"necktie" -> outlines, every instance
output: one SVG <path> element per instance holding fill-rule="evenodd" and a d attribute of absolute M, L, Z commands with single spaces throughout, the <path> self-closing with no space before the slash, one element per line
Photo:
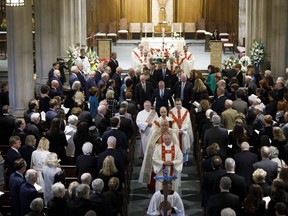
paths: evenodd
<path fill-rule="evenodd" d="M 143 89 L 146 94 L 146 86 L 147 85 L 143 84 Z"/>
<path fill-rule="evenodd" d="M 163 80 L 165 78 L 166 72 L 164 68 L 163 71 Z"/>
<path fill-rule="evenodd" d="M 183 82 L 182 81 L 181 90 L 180 98 L 183 102 L 184 97 L 184 93 L 185 83 Z"/>
<path fill-rule="evenodd" d="M 164 93 L 162 88 L 160 91 L 160 97 L 163 98 Z"/>

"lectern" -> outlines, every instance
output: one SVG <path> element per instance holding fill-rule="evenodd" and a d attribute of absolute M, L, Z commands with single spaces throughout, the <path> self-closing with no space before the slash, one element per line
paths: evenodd
<path fill-rule="evenodd" d="M 112 40 L 110 39 L 97 39 L 97 46 L 98 44 L 97 50 L 97 54 L 100 59 L 105 58 L 110 59 L 110 56 L 112 47 L 111 43 L 112 45 Z"/>
<path fill-rule="evenodd" d="M 222 41 L 220 41 L 214 40 L 216 41 L 210 40 L 210 51 L 211 49 L 210 54 L 211 52 L 210 57 L 210 64 L 218 67 L 221 68 L 222 62 Z"/>

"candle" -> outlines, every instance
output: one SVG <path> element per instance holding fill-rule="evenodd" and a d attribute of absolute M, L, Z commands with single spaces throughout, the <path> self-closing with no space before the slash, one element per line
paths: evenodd
<path fill-rule="evenodd" d="M 165 33 L 165 28 L 163 27 L 162 29 L 162 33 Z"/>
<path fill-rule="evenodd" d="M 146 30 L 146 26 L 144 26 L 144 30 L 145 34 L 147 31 Z"/>
<path fill-rule="evenodd" d="M 174 31 L 173 30 L 173 26 L 172 24 L 171 32 L 173 33 Z"/>
<path fill-rule="evenodd" d="M 182 25 L 180 25 L 180 29 L 179 31 L 180 33 L 182 29 Z"/>

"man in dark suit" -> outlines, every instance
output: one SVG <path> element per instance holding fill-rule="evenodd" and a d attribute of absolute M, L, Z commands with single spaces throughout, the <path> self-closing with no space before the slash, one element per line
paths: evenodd
<path fill-rule="evenodd" d="M 76 160 L 76 172 L 78 179 L 79 183 L 80 181 L 81 175 L 84 173 L 90 173 L 92 177 L 92 179 L 95 179 L 97 175 L 97 158 L 92 155 L 91 154 L 93 149 L 93 145 L 89 142 L 85 142 L 82 147 L 82 149 L 83 155 L 79 155 Z"/>
<path fill-rule="evenodd" d="M 225 160 L 225 164 L 226 174 L 221 177 L 226 176 L 230 178 L 232 182 L 231 187 L 229 191 L 239 197 L 241 204 L 244 199 L 246 195 L 246 183 L 244 177 L 239 175 L 235 174 L 235 163 L 234 159 L 230 158 L 228 158 Z M 220 191 L 217 185 L 216 187 L 214 193 L 218 193 Z M 215 184 L 218 185 L 219 185 L 220 178 L 219 180 L 218 178 L 218 183 Z"/>
<path fill-rule="evenodd" d="M 217 115 L 213 115 L 211 120 L 213 125 L 213 127 L 206 130 L 204 136 L 204 145 L 205 149 L 210 145 L 213 143 L 217 143 L 219 145 L 220 149 L 220 155 L 222 159 L 225 159 L 226 157 L 226 153 L 229 140 L 228 136 L 228 132 L 225 128 L 221 128 L 220 126 L 221 118 Z"/>
<path fill-rule="evenodd" d="M 19 136 L 21 141 L 22 145 L 25 144 L 25 140 L 27 135 L 24 131 L 24 130 L 26 126 L 26 124 L 24 120 L 20 119 L 16 119 L 15 124 L 15 129 L 12 134 L 14 136 Z"/>
<path fill-rule="evenodd" d="M 229 190 L 231 186 L 231 180 L 230 178 L 225 176 L 221 178 L 219 186 L 221 192 L 215 195 L 211 196 L 208 202 L 207 207 L 207 215 L 212 216 L 219 216 L 222 209 L 229 207 L 233 209 L 236 213 L 239 216 L 241 212 L 241 208 L 240 201 L 239 197 L 229 192 Z"/>
<path fill-rule="evenodd" d="M 135 87 L 135 95 L 136 105 L 138 109 L 139 110 L 143 110 L 143 105 L 146 100 L 151 100 L 151 97 L 153 93 L 153 87 L 151 83 L 150 82 L 146 82 L 146 78 L 145 75 L 141 75 L 140 77 L 140 81 Z"/>
<path fill-rule="evenodd" d="M 92 185 L 93 192 L 90 196 L 90 198 L 92 205 L 92 210 L 94 210 L 98 216 L 112 216 L 112 207 L 110 202 L 104 197 L 103 198 L 102 192 L 104 187 L 104 183 L 102 179 L 98 178 L 93 180 Z"/>
<path fill-rule="evenodd" d="M 107 147 L 107 141 L 108 137 L 113 136 L 117 139 L 116 148 L 118 151 L 122 151 L 122 150 L 126 151 L 128 147 L 127 142 L 126 134 L 118 129 L 120 125 L 120 121 L 118 117 L 114 117 L 110 119 L 110 121 L 111 129 L 104 132 L 102 138 L 102 150 L 105 150 Z"/>
<path fill-rule="evenodd" d="M 79 81 L 77 74 L 79 71 L 78 67 L 76 66 L 72 66 L 71 69 L 71 74 L 69 78 L 70 89 L 71 87 L 72 89 L 72 86 L 75 81 Z"/>
<path fill-rule="evenodd" d="M 89 76 L 87 80 L 86 79 L 85 91 L 85 95 L 88 100 L 89 98 L 89 89 L 92 87 L 96 87 L 95 74 L 96 74 L 94 70 L 93 72 L 92 69 L 89 73 Z"/>
<path fill-rule="evenodd" d="M 119 173 L 124 173 L 124 167 L 123 158 L 122 154 L 115 149 L 116 147 L 116 142 L 117 142 L 115 137 L 113 136 L 109 136 L 107 140 L 107 149 L 98 155 L 97 172 L 99 172 L 103 165 L 103 162 L 107 156 L 112 156 L 114 159 L 115 164 L 117 169 L 118 169 Z"/>
<path fill-rule="evenodd" d="M 122 83 L 121 78 L 122 69 L 121 67 L 117 67 L 114 74 L 113 74 L 112 78 L 115 82 L 115 88 L 117 92 L 118 95 L 120 95 L 120 91 Z"/>
<path fill-rule="evenodd" d="M 34 186 L 34 185 L 37 181 L 37 177 L 38 175 L 37 171 L 33 169 L 28 169 L 25 175 L 25 178 L 26 182 L 21 185 L 19 193 L 20 202 L 21 216 L 24 215 L 28 214 L 30 211 L 30 204 L 34 199 L 38 197 L 38 193 Z"/>
<path fill-rule="evenodd" d="M 243 74 L 241 70 L 241 64 L 236 64 L 235 66 L 236 76 L 235 76 L 237 79 L 239 87 L 243 87 L 244 85 L 244 79 Z"/>
<path fill-rule="evenodd" d="M 151 66 L 150 67 L 149 71 L 150 75 L 150 79 L 152 79 L 156 82 L 152 83 L 154 89 L 157 88 L 158 71 L 157 69 L 156 71 L 156 65 L 157 64 L 153 63 L 149 65 Z"/>
<path fill-rule="evenodd" d="M 78 73 L 75 74 L 77 75 L 79 82 L 80 80 L 81 85 L 81 89 L 84 90 L 85 90 L 86 82 L 85 73 L 83 68 L 84 68 L 82 61 L 81 63 L 78 63 L 77 65 L 78 69 Z"/>
<path fill-rule="evenodd" d="M 127 111 L 127 109 L 123 107 L 122 106 L 119 110 L 120 124 L 119 130 L 120 130 L 125 133 L 126 137 L 128 141 L 131 139 L 134 134 L 134 130 L 135 131 L 133 126 L 132 117 L 130 118 L 132 119 L 129 119 L 124 115 L 128 114 Z"/>
<path fill-rule="evenodd" d="M 59 70 L 54 70 L 53 76 L 50 79 L 49 84 L 50 88 L 52 85 L 52 81 L 55 80 L 57 81 L 59 85 L 58 84 L 57 90 L 57 94 L 62 97 L 63 97 L 63 85 L 61 79 L 61 74 Z"/>
<path fill-rule="evenodd" d="M 53 75 L 55 70 L 59 70 L 60 65 L 59 62 L 54 62 L 51 69 L 50 70 L 48 74 L 48 80 L 50 80 Z M 48 86 L 50 85 L 49 83 Z"/>
<path fill-rule="evenodd" d="M 218 178 L 222 176 L 226 173 L 226 170 L 222 169 L 222 159 L 218 156 L 213 156 L 211 161 L 213 169 L 213 171 L 204 173 L 203 180 L 201 183 L 202 199 L 202 207 L 204 207 L 205 208 L 211 195 L 212 195 Z M 219 184 L 217 185 L 218 187 L 219 185 Z"/>
<path fill-rule="evenodd" d="M 35 150 L 36 142 L 36 138 L 32 135 L 28 135 L 26 138 L 25 143 L 24 141 L 25 145 L 21 145 L 23 146 L 19 149 L 20 154 L 25 161 L 26 161 L 27 165 L 27 169 L 30 169 L 31 159 L 32 154 L 36 149 Z"/>
<path fill-rule="evenodd" d="M 39 113 L 39 105 L 38 100 L 34 99 L 33 98 L 30 102 L 29 100 L 28 107 L 28 111 L 27 109 L 24 113 L 24 119 L 27 125 L 30 121 L 31 123 L 31 115 L 34 113 Z"/>
<path fill-rule="evenodd" d="M 168 101 L 170 101 L 171 107 L 174 107 L 174 103 L 171 95 L 171 91 L 170 90 L 165 88 L 165 84 L 164 81 L 159 81 L 158 86 L 158 88 L 153 91 L 152 99 L 151 100 L 151 104 L 154 104 L 155 99 L 156 100 L 156 104 L 155 109 L 159 116 L 160 116 L 160 109 L 162 106 L 166 107 L 167 111 L 169 111 L 169 106 Z"/>
<path fill-rule="evenodd" d="M 278 109 L 277 106 L 277 93 L 274 91 L 269 91 L 268 94 L 269 103 L 267 104 L 265 108 L 266 114 L 267 115 L 271 115 L 275 120 L 276 113 Z"/>
<path fill-rule="evenodd" d="M 267 172 L 266 178 L 266 182 L 270 185 L 272 185 L 273 180 L 277 177 L 278 171 L 278 165 L 277 163 L 270 160 L 269 157 L 269 147 L 265 146 L 262 146 L 260 151 L 262 160 L 253 164 L 253 167 L 255 171 L 257 168 L 261 168 Z"/>
<path fill-rule="evenodd" d="M 17 136 L 11 136 L 9 139 L 9 144 L 11 148 L 8 149 L 7 153 L 7 157 L 8 165 L 9 175 L 15 172 L 14 165 L 14 163 L 16 160 L 21 158 L 21 156 L 18 150 L 21 146 L 21 141 L 19 137 Z"/>
<path fill-rule="evenodd" d="M 56 118 L 60 115 L 59 114 L 56 110 L 58 107 L 58 101 L 55 99 L 51 99 L 49 103 L 50 109 L 47 113 L 46 111 L 46 121 L 48 128 L 50 128 L 52 120 L 55 118 Z"/>
<path fill-rule="evenodd" d="M 253 166 L 253 164 L 257 162 L 258 160 L 258 158 L 256 154 L 251 152 L 249 152 L 250 146 L 248 142 L 243 142 L 241 145 L 241 152 L 238 153 L 234 155 L 236 170 L 235 168 L 235 173 L 245 178 L 247 188 L 248 188 L 253 184 L 252 179 L 252 175 L 254 171 Z"/>
<path fill-rule="evenodd" d="M 119 65 L 118 61 L 117 60 L 117 53 L 115 52 L 111 52 L 110 61 L 109 59 L 108 65 L 111 69 L 112 72 L 110 76 L 113 78 L 113 75 L 117 72 L 116 69 Z"/>
<path fill-rule="evenodd" d="M 103 134 L 106 130 L 109 125 L 109 123 L 106 119 L 105 116 L 107 112 L 107 110 L 105 106 L 106 105 L 99 105 L 97 109 L 98 109 L 98 113 L 96 114 L 95 121 L 95 125 L 99 131 L 101 136 L 103 135 Z"/>
<path fill-rule="evenodd" d="M 19 193 L 21 185 L 25 182 L 24 177 L 25 176 L 23 176 L 26 171 L 26 167 L 27 165 L 24 159 L 22 158 L 18 159 L 14 162 L 14 167 L 16 171 L 17 172 L 12 173 L 10 177 L 9 178 L 9 189 L 11 200 L 11 212 L 13 216 L 19 216 L 20 214 L 20 207 L 19 209 L 20 204 L 20 200 Z"/>
<path fill-rule="evenodd" d="M 10 136 L 11 136 L 15 128 L 15 124 L 16 118 L 8 112 L 10 112 L 9 106 L 8 105 L 4 105 L 2 108 L 2 112 L 3 114 L 4 115 L 0 116 L 0 143 L 3 145 L 8 145 Z"/>
<path fill-rule="evenodd" d="M 174 99 L 179 98 L 181 99 L 183 107 L 190 111 L 193 98 L 192 99 L 193 93 L 193 85 L 191 82 L 187 81 L 187 77 L 185 73 L 182 70 L 180 78 L 182 80 L 177 82 L 176 83 L 172 91 L 172 94 L 174 94 Z"/>
<path fill-rule="evenodd" d="M 217 99 L 213 102 L 212 106 L 212 110 L 216 112 L 218 115 L 222 115 L 221 114 L 225 109 L 225 102 L 227 98 L 225 95 L 225 91 L 224 87 L 218 87 L 216 91 L 217 91 Z"/>
<path fill-rule="evenodd" d="M 162 81 L 164 81 L 166 88 L 171 88 L 171 71 L 167 68 L 167 64 L 166 62 L 162 62 L 161 67 L 162 68 L 157 71 L 158 78 L 157 76 L 157 82 Z"/>
<path fill-rule="evenodd" d="M 67 203 L 66 214 L 66 215 L 73 216 L 85 215 L 87 211 L 91 210 L 91 201 L 89 200 L 90 194 L 90 187 L 86 184 L 80 184 L 76 189 L 76 197 L 72 200 Z"/>

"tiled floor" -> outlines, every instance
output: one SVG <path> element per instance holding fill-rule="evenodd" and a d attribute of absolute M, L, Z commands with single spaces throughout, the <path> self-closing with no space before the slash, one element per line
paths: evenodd
<path fill-rule="evenodd" d="M 185 211 L 185 215 L 190 216 L 199 216 L 203 215 L 201 207 L 200 187 L 200 183 L 195 164 L 191 154 L 189 166 L 183 168 L 181 179 L 181 186 L 179 190 L 179 193 L 182 199 L 184 205 Z M 138 179 L 142 161 L 138 159 L 139 153 L 140 140 L 138 139 L 136 143 L 136 148 L 134 156 L 134 164 L 133 175 L 131 181 L 130 200 L 128 210 L 128 216 L 139 216 L 145 215 L 151 198 L 153 194 L 152 190 L 147 189 L 146 184 L 139 183 Z"/>

